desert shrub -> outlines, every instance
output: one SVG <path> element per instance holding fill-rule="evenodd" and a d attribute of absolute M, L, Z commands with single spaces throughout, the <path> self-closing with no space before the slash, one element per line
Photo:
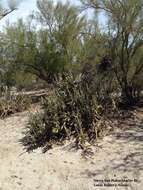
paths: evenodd
<path fill-rule="evenodd" d="M 43 112 L 32 115 L 29 121 L 28 130 L 23 140 L 24 145 L 29 149 L 36 148 L 40 146 L 51 146 L 53 142 L 60 142 L 66 139 L 74 138 L 77 146 L 83 148 L 86 142 L 92 143 L 99 137 L 106 127 L 106 120 L 104 114 L 104 108 L 98 104 L 97 100 L 95 95 L 89 90 L 88 85 L 83 87 L 82 83 L 79 81 L 75 81 L 72 75 L 64 76 L 64 80 L 60 81 L 57 86 L 55 90 L 54 94 L 43 99 L 42 103 L 43 107 Z"/>
<path fill-rule="evenodd" d="M 23 95 L 19 95 L 13 96 L 15 95 L 10 95 L 8 96 L 6 95 L 0 99 L 0 118 L 3 118 L 8 116 L 17 112 L 21 112 L 29 108 L 31 104 L 31 102 L 30 98 L 26 97 L 28 96 Z"/>

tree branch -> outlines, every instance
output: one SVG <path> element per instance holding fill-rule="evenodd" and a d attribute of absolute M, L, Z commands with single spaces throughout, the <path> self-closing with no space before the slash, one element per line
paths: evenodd
<path fill-rule="evenodd" d="M 8 11 L 0 15 L 1 16 L 0 20 L 7 16 L 9 14 L 18 9 L 16 8 L 13 9 Z"/>

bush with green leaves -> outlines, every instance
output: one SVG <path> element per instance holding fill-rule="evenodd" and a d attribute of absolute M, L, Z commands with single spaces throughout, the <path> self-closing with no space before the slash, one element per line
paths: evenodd
<path fill-rule="evenodd" d="M 83 148 L 86 142 L 92 143 L 99 137 L 106 127 L 106 122 L 105 117 L 103 113 L 103 107 L 97 104 L 96 96 L 91 93 L 87 86 L 83 86 L 80 81 L 75 81 L 72 75 L 68 75 L 58 83 L 56 88 L 54 94 L 51 95 L 43 99 L 42 104 L 43 104 L 43 108 L 42 112 L 32 115 L 29 121 L 28 130 L 23 140 L 24 145 L 29 149 L 27 150 L 33 149 L 39 147 L 44 147 L 46 146 L 51 147 L 54 142 L 61 142 L 67 139 L 74 138 L 77 146 Z"/>
<path fill-rule="evenodd" d="M 1 97 L 0 102 L 0 118 L 4 118 L 12 114 L 19 112 L 21 112 L 28 109 L 30 107 L 31 103 L 31 99 L 28 97 L 24 95 L 19 95 L 13 96 L 15 95 L 8 95 L 10 96 L 5 95 L 4 97 Z"/>

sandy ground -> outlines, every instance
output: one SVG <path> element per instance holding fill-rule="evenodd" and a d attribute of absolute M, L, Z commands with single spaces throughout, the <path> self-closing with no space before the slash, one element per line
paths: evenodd
<path fill-rule="evenodd" d="M 94 154 L 91 158 L 85 159 L 81 157 L 80 151 L 75 151 L 74 149 L 70 149 L 70 145 L 66 145 L 61 147 L 57 147 L 43 154 L 40 149 L 34 151 L 29 153 L 24 150 L 20 140 L 23 136 L 23 132 L 28 119 L 27 112 L 24 112 L 0 121 L 0 190 L 85 190 L 116 189 L 122 190 L 127 189 L 141 190 L 143 186 L 143 128 L 133 127 L 125 131 L 118 130 L 115 132 L 107 136 L 99 143 L 99 147 L 94 147 Z M 116 180 L 127 180 L 127 182 L 120 182 Z"/>

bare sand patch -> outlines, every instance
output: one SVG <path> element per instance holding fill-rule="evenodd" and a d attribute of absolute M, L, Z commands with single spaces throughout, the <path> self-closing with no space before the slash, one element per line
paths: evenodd
<path fill-rule="evenodd" d="M 84 190 L 117 189 L 121 190 L 128 189 L 141 190 L 143 185 L 143 129 L 136 127 L 122 131 L 123 130 L 118 130 L 107 136 L 101 141 L 99 143 L 99 148 L 94 146 L 94 155 L 86 160 L 80 156 L 81 151 L 76 151 L 69 148 L 69 145 L 60 146 L 52 149 L 44 154 L 42 153 L 41 149 L 34 150 L 33 152 L 29 153 L 24 150 L 22 144 L 19 142 L 23 135 L 28 118 L 28 113 L 24 112 L 5 119 L 0 121 L 0 190 L 66 190 Z M 136 181 L 128 182 L 129 186 L 107 186 L 110 184 L 118 184 L 122 185 L 121 183 L 116 181 L 121 179 L 132 180 L 138 180 Z M 104 183 L 105 187 L 101 187 Z"/>

